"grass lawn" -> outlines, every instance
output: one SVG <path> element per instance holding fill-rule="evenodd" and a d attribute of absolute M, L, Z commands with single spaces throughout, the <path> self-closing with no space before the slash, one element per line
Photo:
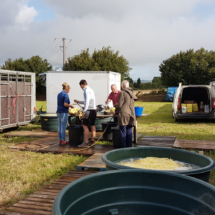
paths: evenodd
<path fill-rule="evenodd" d="M 80 156 L 74 156 L 62 154 L 61 155 L 53 154 L 44 154 L 32 152 L 26 152 L 13 150 L 6 148 L 9 146 L 20 142 L 24 142 L 32 140 L 32 138 L 20 137 L 10 138 L 6 138 L 0 133 L 0 201 L 0 205 L 9 205 L 21 199 L 39 189 L 46 184 L 50 183 L 55 179 L 72 169 L 75 169 L 77 165 L 87 158 L 86 157 Z M 144 113 L 149 113 L 149 116 L 138 119 L 138 133 L 142 133 L 144 136 L 147 135 L 175 136 L 179 139 L 208 140 L 215 140 L 215 123 L 206 121 L 186 122 L 175 123 L 171 115 L 171 103 L 136 102 L 135 106 L 144 106 Z M 37 123 L 26 126 L 20 127 L 19 130 L 31 130 L 41 128 L 40 123 Z M 37 101 L 37 110 L 39 110 L 43 104 L 43 111 L 46 111 L 46 102 Z M 211 175 L 210 182 L 211 184 L 215 185 L 215 170 L 213 170 Z M 211 152 L 204 153 L 215 160 L 215 151 Z M 108 143 L 100 142 L 100 144 L 106 144 Z"/>
<path fill-rule="evenodd" d="M 138 119 L 138 132 L 147 135 L 151 135 L 172 136 L 176 136 L 177 139 L 182 139 L 203 140 L 215 140 L 215 121 L 191 121 L 193 122 L 187 121 L 175 122 L 171 115 L 172 107 L 172 103 L 167 103 L 147 102 L 149 103 L 143 102 L 138 102 L 134 105 L 139 106 L 144 106 L 144 113 L 152 114 L 148 116 Z"/>
<path fill-rule="evenodd" d="M 8 206 L 27 196 L 35 191 L 39 189 L 46 184 L 51 183 L 54 179 L 58 178 L 71 169 L 75 169 L 78 164 L 84 161 L 87 157 L 79 156 L 74 156 L 63 154 L 46 154 L 31 152 L 27 152 L 8 149 L 7 147 L 13 145 L 17 143 L 29 141 L 35 138 L 18 137 L 12 138 L 4 138 L 2 133 L 0 136 L 0 202 L 0 207 Z"/>
<path fill-rule="evenodd" d="M 19 143 L 31 141 L 37 138 L 18 137 L 8 138 L 4 138 L 4 134 L 0 134 L 0 208 L 7 207 L 24 198 L 39 189 L 45 185 L 50 183 L 64 174 L 70 170 L 75 169 L 78 164 L 84 161 L 88 157 L 80 156 L 75 156 L 63 154 L 52 154 L 48 153 L 46 154 L 31 152 L 27 152 L 8 149 L 7 147 Z M 27 126 L 22 126 L 17 129 L 20 130 L 32 130 L 36 129 L 41 128 L 37 117 L 37 122 L 34 124 L 30 124 Z M 43 104 L 43 111 L 46 111 L 46 102 L 37 102 L 37 111 Z"/>

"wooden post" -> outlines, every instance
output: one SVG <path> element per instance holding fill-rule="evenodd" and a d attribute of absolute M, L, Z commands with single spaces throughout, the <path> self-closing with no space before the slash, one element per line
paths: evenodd
<path fill-rule="evenodd" d="M 137 117 L 135 122 L 134 129 L 134 144 L 138 143 L 137 142 Z"/>

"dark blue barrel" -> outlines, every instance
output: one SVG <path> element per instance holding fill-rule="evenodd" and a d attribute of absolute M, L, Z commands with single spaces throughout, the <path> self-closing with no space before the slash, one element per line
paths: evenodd
<path fill-rule="evenodd" d="M 111 127 L 115 127 L 118 125 L 114 122 L 103 122 L 102 124 L 103 140 L 106 141 L 112 141 L 113 136 L 112 132 Z"/>
<path fill-rule="evenodd" d="M 55 215 L 124 215 L 205 215 L 215 215 L 215 187 L 200 180 L 182 175 L 159 171 L 141 170 L 121 170 L 117 171 L 109 171 L 100 173 L 96 173 L 86 176 L 75 181 L 66 186 L 58 195 L 54 202 L 52 209 L 52 214 Z"/>
<path fill-rule="evenodd" d="M 83 143 L 83 127 L 81 126 L 70 126 L 68 127 L 69 133 L 69 144 L 72 146 L 76 146 Z"/>
<path fill-rule="evenodd" d="M 113 147 L 116 148 L 121 148 L 122 147 L 121 140 L 121 135 L 119 127 L 112 127 L 111 130 L 112 128 L 113 138 Z"/>

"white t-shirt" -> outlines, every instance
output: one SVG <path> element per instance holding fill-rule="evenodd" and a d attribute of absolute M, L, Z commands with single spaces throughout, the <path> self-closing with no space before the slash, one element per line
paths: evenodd
<path fill-rule="evenodd" d="M 93 90 L 88 86 L 87 85 L 84 89 L 84 101 L 77 101 L 81 104 L 84 104 L 84 110 L 83 110 L 84 112 L 88 110 L 95 110 L 96 108 L 95 95 Z"/>

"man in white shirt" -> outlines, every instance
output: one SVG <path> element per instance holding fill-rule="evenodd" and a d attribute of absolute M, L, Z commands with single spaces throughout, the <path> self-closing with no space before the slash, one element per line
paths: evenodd
<path fill-rule="evenodd" d="M 80 147 L 87 147 L 95 143 L 96 130 L 95 126 L 95 122 L 97 113 L 96 114 L 95 96 L 94 92 L 87 84 L 86 80 L 81 80 L 79 84 L 80 84 L 80 86 L 84 91 L 84 101 L 74 100 L 74 102 L 82 104 L 84 104 L 84 108 L 82 116 L 83 118 L 83 126 L 84 132 L 85 142 L 77 146 Z M 91 128 L 92 136 L 90 143 L 89 141 L 89 127 Z"/>

